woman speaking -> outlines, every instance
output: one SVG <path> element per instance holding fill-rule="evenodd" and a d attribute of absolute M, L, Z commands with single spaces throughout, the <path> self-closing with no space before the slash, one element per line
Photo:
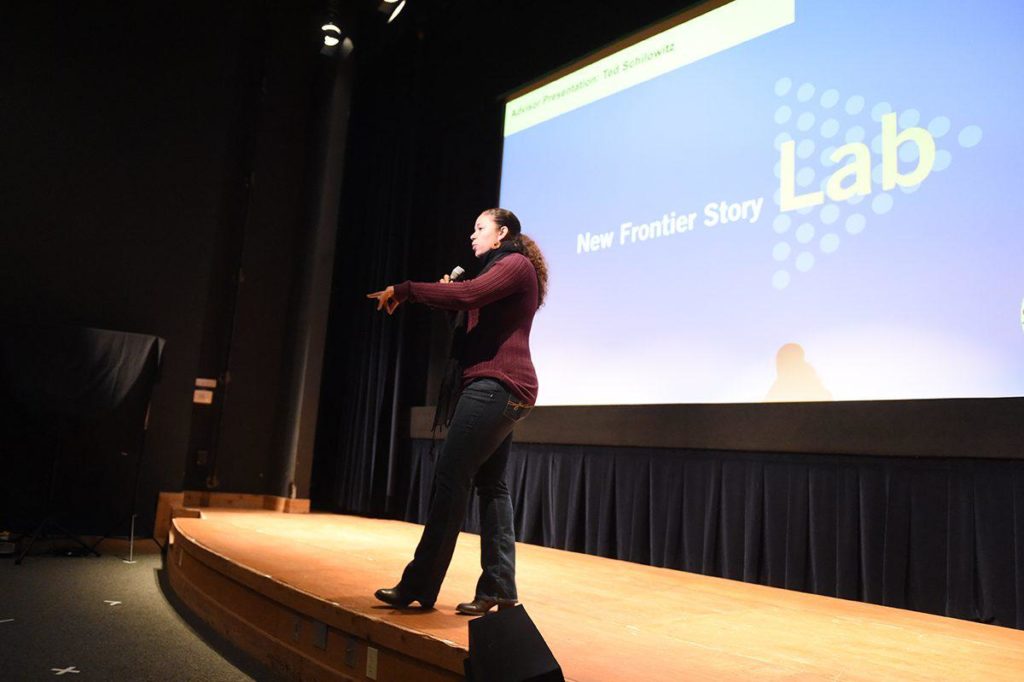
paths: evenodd
<path fill-rule="evenodd" d="M 424 608 L 432 608 L 449 565 L 464 518 L 471 488 L 475 486 L 479 500 L 482 573 L 472 601 L 458 604 L 457 612 L 477 616 L 494 607 L 513 606 L 517 600 L 515 577 L 515 543 L 511 497 L 504 476 L 515 424 L 527 416 L 536 400 L 538 384 L 529 349 L 529 337 L 535 312 L 543 303 L 547 286 L 547 267 L 538 246 L 522 232 L 518 218 L 509 210 L 497 208 L 484 211 L 477 219 L 470 238 L 474 255 L 484 263 L 480 274 L 473 280 L 453 282 L 446 276 L 438 283 L 403 282 L 367 296 L 377 300 L 377 309 L 392 314 L 401 302 L 410 301 L 467 314 L 458 316 L 454 348 L 459 370 L 450 386 L 455 407 L 437 463 L 428 518 L 414 556 L 395 587 L 377 590 L 375 598 L 401 609 L 416 601 Z M 443 410 L 446 400 L 443 394 L 438 406 Z"/>

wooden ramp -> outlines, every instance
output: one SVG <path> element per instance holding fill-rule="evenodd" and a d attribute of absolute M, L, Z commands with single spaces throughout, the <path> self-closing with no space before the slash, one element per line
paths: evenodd
<path fill-rule="evenodd" d="M 818 596 L 521 544 L 517 545 L 518 595 L 569 679 L 578 682 L 632 680 L 676 682 L 680 680 L 1024 680 L 1024 631 Z M 228 637 L 291 679 L 423 681 L 460 679 L 468 649 L 468 618 L 454 613 L 455 604 L 471 599 L 479 571 L 479 541 L 476 535 L 463 534 L 434 611 L 394 610 L 373 599 L 373 590 L 395 584 L 421 533 L 420 525 L 337 515 L 203 509 L 199 518 L 175 518 L 167 562 L 172 587 L 195 612 Z"/>

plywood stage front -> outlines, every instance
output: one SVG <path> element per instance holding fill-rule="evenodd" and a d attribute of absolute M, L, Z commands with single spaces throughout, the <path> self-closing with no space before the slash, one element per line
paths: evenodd
<path fill-rule="evenodd" d="M 581 682 L 620 680 L 954 680 L 1024 680 L 1024 632 L 1015 630 L 521 544 L 517 546 L 517 581 L 522 602 L 570 680 Z M 395 584 L 422 531 L 420 525 L 337 515 L 203 509 L 199 518 L 175 518 L 168 565 L 172 586 L 191 609 L 280 673 L 296 679 L 365 679 L 392 680 L 459 680 L 468 648 L 468 618 L 454 613 L 456 603 L 470 599 L 479 573 L 479 537 L 463 533 L 434 611 L 395 610 L 374 600 L 374 589 Z"/>

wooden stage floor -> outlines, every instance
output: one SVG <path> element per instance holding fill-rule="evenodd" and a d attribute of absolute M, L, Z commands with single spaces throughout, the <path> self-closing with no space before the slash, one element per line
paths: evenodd
<path fill-rule="evenodd" d="M 519 597 L 570 680 L 581 682 L 616 680 L 954 680 L 1024 680 L 1024 632 L 897 609 L 818 596 L 521 544 L 516 546 Z M 270 615 L 266 607 L 240 619 L 293 620 L 280 625 L 280 639 L 300 641 L 300 617 L 323 621 L 387 648 L 403 649 L 410 658 L 434 657 L 434 664 L 452 671 L 468 653 L 468 618 L 454 613 L 456 603 L 470 599 L 479 573 L 478 536 L 463 533 L 434 611 L 394 610 L 373 599 L 374 589 L 394 585 L 410 557 L 422 529 L 419 525 L 338 515 L 202 509 L 202 518 L 176 518 L 169 564 L 180 573 L 184 557 L 285 605 L 291 615 Z M 232 601 L 230 589 L 209 587 L 205 595 Z M 250 641 L 251 646 L 261 646 L 239 626 L 220 627 Z M 331 677 L 321 662 L 302 677 Z M 362 659 L 351 666 L 360 673 L 338 679 L 364 679 Z M 202 588 L 201 576 L 178 584 Z M 278 667 L 300 677 L 295 665 Z M 199 606 L 200 616 L 216 619 Z M 388 677 L 382 662 L 379 680 Z"/>

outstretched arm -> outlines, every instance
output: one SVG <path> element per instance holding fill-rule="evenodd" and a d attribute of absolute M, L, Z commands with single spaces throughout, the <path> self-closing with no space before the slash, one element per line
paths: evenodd
<path fill-rule="evenodd" d="M 496 263 L 484 274 L 472 280 L 443 283 L 424 283 L 404 282 L 393 287 L 393 296 L 399 303 L 407 300 L 426 304 L 434 307 L 451 310 L 466 310 L 477 309 L 522 290 L 529 284 L 529 278 L 536 277 L 533 267 L 529 260 L 523 256 L 517 254 L 507 256 Z"/>
<path fill-rule="evenodd" d="M 378 303 L 377 310 L 379 311 L 384 307 L 390 316 L 401 302 L 395 298 L 395 286 L 389 286 L 384 290 L 368 294 L 366 298 L 376 299 Z M 447 284 L 452 282 L 449 275 L 445 274 L 439 281 L 440 284 Z"/>

